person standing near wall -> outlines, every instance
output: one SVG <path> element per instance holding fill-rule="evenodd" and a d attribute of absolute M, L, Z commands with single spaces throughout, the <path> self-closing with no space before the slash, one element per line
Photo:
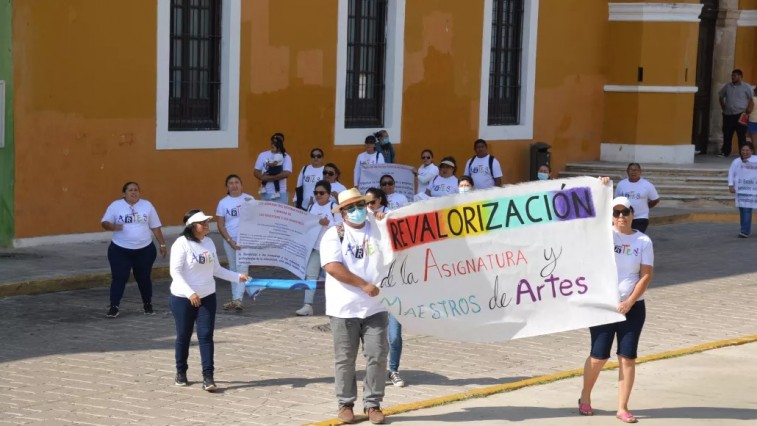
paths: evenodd
<path fill-rule="evenodd" d="M 499 161 L 488 153 L 488 149 L 487 142 L 482 139 L 477 139 L 474 143 L 475 156 L 471 157 L 466 163 L 463 171 L 467 176 L 471 176 L 474 182 L 474 185 L 477 190 L 486 189 L 493 187 L 498 187 L 502 185 L 502 177 L 503 175 Z"/>
<path fill-rule="evenodd" d="M 737 184 L 741 176 L 743 163 L 753 163 L 757 162 L 757 157 L 754 156 L 754 144 L 748 141 L 741 149 L 740 154 L 740 158 L 734 160 L 729 169 L 728 178 L 729 192 L 733 194 L 738 194 Z M 751 228 L 753 208 L 740 206 L 737 198 L 737 205 L 740 215 L 740 232 L 738 235 L 739 238 L 748 238 L 751 232 Z"/>
<path fill-rule="evenodd" d="M 310 151 L 311 164 L 304 166 L 301 171 L 297 179 L 296 187 L 298 192 L 301 190 L 302 201 L 296 198 L 301 194 L 295 194 L 294 205 L 304 210 L 308 210 L 309 206 L 316 200 L 312 195 L 315 188 L 316 183 L 323 179 L 324 163 L 324 152 L 319 148 L 315 148 Z"/>
<path fill-rule="evenodd" d="M 627 172 L 628 178 L 619 182 L 616 188 L 615 197 L 625 197 L 630 200 L 634 208 L 634 218 L 631 227 L 645 233 L 649 223 L 649 215 L 650 209 L 656 206 L 660 201 L 660 197 L 652 183 L 641 177 L 641 166 L 637 163 L 630 163 L 627 168 Z"/>
<path fill-rule="evenodd" d="M 161 222 L 155 209 L 149 201 L 141 199 L 140 186 L 135 182 L 128 182 L 122 186 L 123 198 L 110 204 L 101 220 L 101 226 L 108 231 L 113 231 L 112 241 L 108 249 L 108 255 L 112 276 L 110 291 L 110 307 L 105 317 L 116 318 L 119 314 L 119 308 L 129 276 L 132 270 L 141 295 L 144 315 L 153 315 L 151 272 L 157 253 L 152 240 L 153 234 L 159 243 L 161 256 L 165 257 L 167 252 L 165 240 L 161 230 Z"/>
<path fill-rule="evenodd" d="M 739 150 L 746 142 L 746 134 L 747 126 L 739 123 L 739 119 L 742 113 L 750 114 L 754 108 L 753 97 L 753 92 L 750 85 L 742 81 L 743 77 L 743 73 L 739 68 L 732 71 L 731 82 L 724 85 L 718 93 L 719 100 L 722 111 L 722 119 L 723 143 L 719 157 L 727 157 L 731 155 L 733 133 L 737 134 Z"/>
<path fill-rule="evenodd" d="M 354 186 L 358 187 L 360 182 L 361 170 L 361 166 L 364 164 L 370 165 L 377 164 L 385 164 L 384 157 L 376 150 L 377 141 L 376 136 L 370 135 L 365 138 L 365 151 L 361 153 L 357 156 L 354 171 Z"/>
<path fill-rule="evenodd" d="M 238 175 L 232 174 L 226 178 L 226 184 L 227 194 L 218 204 L 216 212 L 218 231 L 224 239 L 223 245 L 229 267 L 228 269 L 232 271 L 237 271 L 236 253 L 241 247 L 237 244 L 241 206 L 246 202 L 251 201 L 255 198 L 243 192 L 242 183 L 241 179 Z M 223 310 L 233 310 L 240 311 L 244 308 L 242 300 L 245 292 L 245 285 L 236 281 L 230 281 L 232 300 L 223 305 Z"/>
<path fill-rule="evenodd" d="M 383 155 L 385 163 L 394 163 L 396 154 L 388 133 L 385 129 L 380 131 L 374 134 L 377 140 L 376 149 Z"/>
<path fill-rule="evenodd" d="M 287 182 L 287 178 L 292 172 L 292 159 L 290 155 L 286 153 L 284 146 L 284 139 L 282 134 L 276 133 L 271 138 L 271 148 L 259 154 L 254 167 L 254 175 L 261 183 L 265 192 L 260 193 L 265 201 L 273 201 L 285 204 L 288 204 Z M 273 159 L 279 155 L 283 155 L 282 171 L 274 175 L 266 174 L 268 164 L 272 164 Z M 280 192 L 277 192 L 275 187 L 274 182 L 279 182 Z"/>

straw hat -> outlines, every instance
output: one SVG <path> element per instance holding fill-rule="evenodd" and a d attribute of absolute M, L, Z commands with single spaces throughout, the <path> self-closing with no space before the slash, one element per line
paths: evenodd
<path fill-rule="evenodd" d="M 341 209 L 345 206 L 361 201 L 365 201 L 367 197 L 361 195 L 360 191 L 356 188 L 352 188 L 347 190 L 340 192 L 338 196 L 338 205 L 332 209 L 332 213 L 339 213 Z"/>

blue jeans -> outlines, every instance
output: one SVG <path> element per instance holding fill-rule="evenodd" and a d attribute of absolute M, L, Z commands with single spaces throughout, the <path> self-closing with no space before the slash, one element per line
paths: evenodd
<path fill-rule="evenodd" d="M 752 214 L 752 208 L 745 208 L 739 207 L 740 219 L 740 227 L 741 231 L 740 232 L 746 235 L 750 235 L 751 230 Z"/>
<path fill-rule="evenodd" d="M 171 295 L 169 301 L 169 307 L 174 317 L 176 326 L 175 359 L 177 372 L 185 373 L 189 367 L 187 363 L 191 338 L 196 324 L 201 360 L 203 376 L 214 374 L 214 344 L 213 339 L 216 309 L 216 294 L 214 293 L 201 299 L 201 305 L 194 308 L 188 298 Z"/>
<path fill-rule="evenodd" d="M 112 280 L 110 290 L 110 306 L 119 306 L 125 290 L 126 284 L 132 271 L 137 282 L 143 304 L 151 303 L 152 291 L 151 273 L 153 265 L 157 255 L 157 251 L 155 246 L 152 242 L 146 247 L 139 249 L 129 249 L 121 247 L 111 242 L 108 248 L 108 258 L 112 276 Z"/>
<path fill-rule="evenodd" d="M 402 326 L 392 314 L 389 314 L 388 327 L 388 336 L 390 348 L 389 355 L 389 371 L 396 372 L 399 370 L 400 360 L 402 352 Z"/>

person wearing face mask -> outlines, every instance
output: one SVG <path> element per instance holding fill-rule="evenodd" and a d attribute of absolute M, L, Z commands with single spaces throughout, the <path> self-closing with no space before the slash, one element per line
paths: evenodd
<path fill-rule="evenodd" d="M 374 135 L 377 139 L 376 150 L 382 154 L 384 158 L 385 163 L 395 163 L 395 152 L 388 133 L 385 129 L 380 131 L 375 133 Z"/>
<path fill-rule="evenodd" d="M 473 179 L 470 176 L 464 175 L 460 177 L 458 184 L 459 193 L 462 194 L 468 193 L 474 189 Z"/>
<path fill-rule="evenodd" d="M 383 424 L 385 419 L 380 406 L 384 396 L 389 346 L 387 333 L 388 313 L 379 298 L 379 267 L 382 263 L 380 252 L 380 233 L 374 219 L 368 217 L 366 200 L 356 187 L 339 193 L 337 206 L 331 211 L 341 216 L 344 222 L 328 229 L 322 239 L 320 247 L 321 265 L 325 271 L 326 315 L 331 318 L 330 326 L 334 342 L 336 395 L 338 402 L 337 417 L 344 423 L 352 423 L 356 420 L 353 410 L 357 395 L 356 359 L 361 343 L 366 368 L 363 384 L 363 408 L 372 424 Z"/>
<path fill-rule="evenodd" d="M 550 180 L 551 178 L 551 170 L 550 166 L 546 164 L 543 164 L 539 166 L 537 173 L 537 180 Z"/>

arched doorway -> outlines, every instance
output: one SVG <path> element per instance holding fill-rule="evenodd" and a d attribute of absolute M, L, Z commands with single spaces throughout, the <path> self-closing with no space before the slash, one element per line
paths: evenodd
<path fill-rule="evenodd" d="M 711 90 L 713 67 L 713 57 L 716 26 L 719 4 L 719 0 L 700 0 L 703 6 L 700 18 L 697 59 L 696 82 L 698 90 L 695 95 L 694 104 L 692 138 L 692 142 L 695 146 L 698 153 L 706 153 L 709 142 Z"/>

